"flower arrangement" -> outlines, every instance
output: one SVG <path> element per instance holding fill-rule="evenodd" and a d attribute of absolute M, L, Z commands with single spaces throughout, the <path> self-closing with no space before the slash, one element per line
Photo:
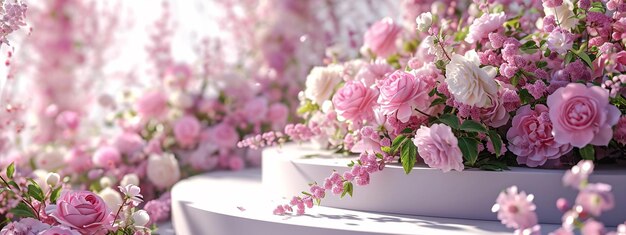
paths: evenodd
<path fill-rule="evenodd" d="M 277 206 L 275 214 L 294 212 L 301 214 L 315 201 L 319 203 L 329 189 L 336 195 L 352 195 L 354 185 L 368 185 L 371 174 L 384 169 L 386 163 L 401 162 L 407 175 L 418 162 L 445 171 L 479 168 L 486 170 L 507 170 L 508 166 L 557 167 L 572 165 L 583 159 L 614 163 L 624 159 L 624 112 L 626 104 L 622 87 L 626 78 L 621 56 L 625 43 L 623 31 L 626 5 L 620 1 L 546 1 L 514 2 L 515 7 L 508 7 L 504 1 L 451 1 L 431 3 L 431 12 L 424 12 L 415 18 L 416 31 L 409 31 L 410 36 L 403 36 L 401 27 L 389 18 L 376 22 L 364 35 L 363 58 L 314 68 L 307 78 L 306 87 L 299 97 L 301 102 L 299 112 L 306 122 L 287 125 L 283 132 L 266 133 L 240 142 L 241 147 L 257 148 L 292 141 L 312 141 L 323 147 L 361 154 L 358 161 L 351 163 L 351 171 L 333 173 L 321 183 L 313 183 L 309 191 L 293 198 L 290 203 Z"/>
<path fill-rule="evenodd" d="M 81 234 L 151 234 L 152 229 L 145 227 L 150 218 L 146 211 L 136 209 L 142 199 L 139 187 L 131 184 L 118 188 L 125 197 L 117 204 L 113 204 L 91 191 L 77 190 L 72 190 L 65 183 L 67 179 L 62 181 L 58 173 L 48 173 L 44 182 L 37 182 L 34 178 L 23 177 L 17 172 L 14 164 L 10 164 L 4 172 L 6 177 L 0 176 L 1 183 L 3 188 L 2 194 L 3 202 L 16 204 L 10 211 L 12 221 L 1 229 L 0 234 L 66 234 L 70 235 Z"/>
<path fill-rule="evenodd" d="M 616 232 L 607 232 L 603 224 L 595 219 L 602 214 L 602 212 L 610 210 L 614 207 L 615 199 L 611 191 L 611 186 L 603 183 L 592 183 L 588 182 L 588 177 L 592 174 L 594 167 L 593 161 L 588 160 L 582 160 L 565 173 L 562 180 L 563 184 L 579 191 L 574 204 L 570 205 L 566 198 L 562 198 L 558 199 L 556 205 L 564 214 L 562 220 L 562 227 L 549 234 L 574 234 L 574 230 L 579 230 L 583 234 L 613 234 L 617 235 L 626 233 L 626 223 L 619 225 Z M 519 192 L 516 186 L 512 186 L 499 194 L 496 201 L 492 209 L 493 212 L 497 212 L 498 219 L 509 228 L 515 229 L 515 234 L 541 234 L 541 228 L 537 222 L 537 215 L 535 211 L 536 206 L 533 203 L 533 195 L 523 192 Z"/>

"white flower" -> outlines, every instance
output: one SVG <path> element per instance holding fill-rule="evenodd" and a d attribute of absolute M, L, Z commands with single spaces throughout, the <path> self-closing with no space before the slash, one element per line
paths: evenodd
<path fill-rule="evenodd" d="M 428 36 L 421 42 L 420 47 L 429 49 L 428 50 L 428 54 L 436 55 L 435 56 L 437 61 L 438 60 L 447 60 L 443 48 L 442 48 L 440 43 L 435 43 L 436 37 L 432 36 Z M 449 45 L 445 47 L 447 52 L 452 51 L 452 49 Z"/>
<path fill-rule="evenodd" d="M 171 154 L 165 154 L 162 156 L 154 154 L 149 157 L 147 165 L 147 176 L 150 181 L 156 186 L 161 189 L 166 188 L 171 186 L 175 183 L 180 179 L 180 171 L 178 162 L 175 157 Z"/>
<path fill-rule="evenodd" d="M 36 165 L 39 169 L 43 169 L 47 171 L 53 171 L 59 169 L 63 166 L 65 162 L 64 158 L 65 158 L 65 149 L 59 149 L 50 147 L 46 147 L 41 154 L 38 155 L 35 160 Z"/>
<path fill-rule="evenodd" d="M 546 7 L 545 3 L 543 4 L 544 12 L 546 16 L 554 16 L 557 24 L 562 28 L 569 30 L 573 28 L 578 24 L 578 20 L 575 15 L 573 11 L 574 5 L 571 0 L 563 0 L 563 4 L 557 7 Z"/>
<path fill-rule="evenodd" d="M 47 178 L 46 176 L 46 181 L 47 185 L 51 186 L 52 187 L 56 186 L 59 183 L 60 179 L 60 175 L 56 173 L 48 173 Z"/>
<path fill-rule="evenodd" d="M 572 36 L 570 32 L 556 29 L 558 30 L 553 30 L 549 35 L 547 39 L 547 45 L 549 49 L 560 54 L 566 54 L 568 50 L 572 49 L 573 43 Z"/>
<path fill-rule="evenodd" d="M 144 210 L 138 210 L 132 214 L 132 218 L 135 226 L 143 227 L 144 226 L 149 222 L 150 218 L 149 214 Z"/>
<path fill-rule="evenodd" d="M 342 66 L 338 65 L 330 65 L 326 67 L 314 67 L 309 74 L 306 81 L 305 97 L 313 101 L 313 103 L 320 105 L 326 100 L 329 100 L 335 89 L 335 86 L 341 82 L 344 70 Z"/>
<path fill-rule="evenodd" d="M 498 88 L 496 82 L 494 79 L 496 75 L 496 69 L 490 66 L 486 66 L 480 69 L 480 62 L 477 53 L 473 50 L 469 51 L 463 56 L 456 54 L 452 55 L 451 61 L 446 67 L 446 81 L 449 90 L 456 100 L 464 104 L 482 108 L 491 106 L 491 97 L 496 97 Z"/>
<path fill-rule="evenodd" d="M 434 1 L 432 5 L 431 6 L 431 10 L 432 14 L 437 15 L 441 15 L 445 13 L 447 7 L 446 4 L 440 1 Z"/>
<path fill-rule="evenodd" d="M 120 182 L 120 186 L 124 187 L 131 184 L 134 185 L 139 185 L 139 178 L 136 174 L 132 173 L 130 174 L 126 174 L 122 179 Z"/>
<path fill-rule="evenodd" d="M 98 196 L 100 196 L 111 211 L 117 211 L 120 205 L 122 204 L 123 200 L 120 194 L 115 190 L 109 187 L 106 187 L 98 193 Z"/>
<path fill-rule="evenodd" d="M 169 98 L 170 103 L 177 107 L 185 109 L 190 107 L 193 106 L 193 97 L 191 97 L 191 95 L 178 91 L 170 93 Z"/>
<path fill-rule="evenodd" d="M 424 32 L 428 30 L 432 24 L 433 17 L 431 13 L 429 12 L 424 12 L 416 18 L 417 29 L 422 32 Z"/>

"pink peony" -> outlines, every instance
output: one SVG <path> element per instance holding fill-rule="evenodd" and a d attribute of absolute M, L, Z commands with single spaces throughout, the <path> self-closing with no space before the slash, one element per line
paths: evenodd
<path fill-rule="evenodd" d="M 544 105 L 538 104 L 533 111 L 529 104 L 518 109 L 513 119 L 511 128 L 507 131 L 507 138 L 509 141 L 509 150 L 517 156 L 517 160 L 519 164 L 525 164 L 530 167 L 536 167 L 545 164 L 548 159 L 557 159 L 564 154 L 568 152 L 573 148 L 568 144 L 562 144 L 555 142 L 552 133 L 552 124 L 549 119 L 548 108 Z"/>
<path fill-rule="evenodd" d="M 394 71 L 393 67 L 388 64 L 383 60 L 377 60 L 374 62 L 366 65 L 360 68 L 360 69 L 356 75 L 356 79 L 360 80 L 362 82 L 367 86 L 371 86 L 376 84 L 380 80 L 384 79 L 385 75 Z"/>
<path fill-rule="evenodd" d="M 243 108 L 246 119 L 250 122 L 255 123 L 261 121 L 265 119 L 268 111 L 268 101 L 264 98 L 260 97 L 249 101 L 245 104 L 244 108 Z"/>
<path fill-rule="evenodd" d="M 619 120 L 616 126 L 613 138 L 619 143 L 623 145 L 626 145 L 626 116 L 622 116 Z"/>
<path fill-rule="evenodd" d="M 462 153 L 458 146 L 458 141 L 452 132 L 451 128 L 443 124 L 434 124 L 430 127 L 422 126 L 416 132 L 413 142 L 417 147 L 419 155 L 423 158 L 425 163 L 429 166 L 435 168 L 440 169 L 444 172 L 447 172 L 451 170 L 461 171 L 464 169 Z"/>
<path fill-rule="evenodd" d="M 423 111 L 428 108 L 430 103 L 428 94 L 430 90 L 429 84 L 421 79 L 416 78 L 413 74 L 398 70 L 387 77 L 380 85 L 380 94 L 378 98 L 378 103 L 380 104 L 382 114 L 389 116 L 396 115 L 397 119 L 405 123 L 407 122 L 413 113 L 415 108 L 419 108 Z"/>
<path fill-rule="evenodd" d="M 201 125 L 199 121 L 195 117 L 191 116 L 185 116 L 176 121 L 174 128 L 174 132 L 175 138 L 178 144 L 182 147 L 189 147 L 195 145 L 197 141 L 200 134 L 201 129 Z"/>
<path fill-rule="evenodd" d="M 376 104 L 376 100 L 378 97 L 378 91 L 373 89 L 367 88 L 362 82 L 350 82 L 337 91 L 337 93 L 332 97 L 332 102 L 339 116 L 346 119 L 346 120 L 355 121 L 369 120 L 373 118 L 374 114 L 373 108 Z"/>
<path fill-rule="evenodd" d="M 114 168 L 121 160 L 121 154 L 116 148 L 108 146 L 104 146 L 97 149 L 92 158 L 94 164 L 99 167 L 112 168 Z"/>
<path fill-rule="evenodd" d="M 239 140 L 238 134 L 234 127 L 225 123 L 221 123 L 213 127 L 210 131 L 210 139 L 217 145 L 222 148 L 231 148 L 235 146 Z"/>
<path fill-rule="evenodd" d="M 496 200 L 496 204 L 492 207 L 492 211 L 497 213 L 498 218 L 506 227 L 518 230 L 523 230 L 537 226 L 538 220 L 537 215 L 535 211 L 536 207 L 533 201 L 534 195 L 528 195 L 524 192 L 518 192 L 517 186 L 513 186 L 500 193 Z"/>
<path fill-rule="evenodd" d="M 613 209 L 615 203 L 614 196 L 611 192 L 611 186 L 607 184 L 599 183 L 595 183 L 593 184 L 589 184 L 580 191 L 576 199 L 576 204 L 582 206 L 584 212 L 588 213 L 594 216 L 600 216 L 603 211 L 607 211 Z"/>
<path fill-rule="evenodd" d="M 368 48 L 374 53 L 378 56 L 383 57 L 387 57 L 391 55 L 396 52 L 396 41 L 401 31 L 401 27 L 395 24 L 391 18 L 385 18 L 373 24 L 367 31 L 364 36 L 364 47 Z"/>
<path fill-rule="evenodd" d="M 56 206 L 51 206 L 52 211 L 51 216 L 57 220 L 60 224 L 79 231 L 84 234 L 103 234 L 107 232 L 110 225 L 114 219 L 106 204 L 100 197 L 93 193 L 88 191 L 64 191 L 59 198 Z"/>
<path fill-rule="evenodd" d="M 617 123 L 621 114 L 619 110 L 614 106 L 609 104 L 609 94 L 607 90 L 597 86 L 588 87 L 579 83 L 571 83 L 566 86 L 558 89 L 547 98 L 547 104 L 550 109 L 549 113 L 550 119 L 553 125 L 553 134 L 556 142 L 563 144 L 570 144 L 576 147 L 583 147 L 589 144 L 607 146 L 613 135 L 612 126 Z"/>
<path fill-rule="evenodd" d="M 135 107 L 138 113 L 141 117 L 148 118 L 159 118 L 166 114 L 167 108 L 167 96 L 162 92 L 158 90 L 154 90 L 145 94 L 140 98 L 136 101 Z"/>
<path fill-rule="evenodd" d="M 123 154 L 127 154 L 129 155 L 138 152 L 142 150 L 145 144 L 145 142 L 142 138 L 141 136 L 136 133 L 130 132 L 124 132 L 115 138 L 114 143 L 115 148 L 116 148 Z"/>
<path fill-rule="evenodd" d="M 474 43 L 479 42 L 483 39 L 488 38 L 489 33 L 493 32 L 501 28 L 503 24 L 506 20 L 506 16 L 503 11 L 502 13 L 484 14 L 479 18 L 475 19 L 472 23 L 469 28 L 469 32 L 465 39 L 466 42 L 470 43 Z"/>

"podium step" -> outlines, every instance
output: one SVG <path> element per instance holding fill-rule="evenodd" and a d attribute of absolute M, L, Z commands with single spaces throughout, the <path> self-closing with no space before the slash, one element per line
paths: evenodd
<path fill-rule="evenodd" d="M 270 192 L 265 192 L 261 180 L 261 169 L 247 169 L 239 172 L 215 172 L 192 177 L 177 183 L 172 190 L 172 222 L 177 234 L 193 234 L 240 235 L 258 234 L 289 235 L 293 234 L 306 235 L 312 235 L 387 234 L 391 235 L 434 234 L 450 235 L 461 234 L 482 234 L 486 235 L 509 234 L 513 232 L 496 221 L 470 220 L 416 216 L 351 210 L 317 206 L 307 210 L 307 214 L 299 216 L 277 216 L 272 214 L 274 207 L 280 203 L 285 203 L 286 199 L 272 199 L 267 196 Z M 544 232 L 554 231 L 559 225 L 541 225 Z"/>

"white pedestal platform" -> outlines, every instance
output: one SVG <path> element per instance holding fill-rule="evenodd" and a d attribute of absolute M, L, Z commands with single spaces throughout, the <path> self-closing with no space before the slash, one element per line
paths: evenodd
<path fill-rule="evenodd" d="M 176 184 L 172 191 L 172 209 L 173 217 L 172 222 L 177 234 L 238 235 L 261 234 L 284 235 L 321 235 L 383 234 L 396 235 L 423 234 L 433 235 L 480 234 L 488 235 L 505 234 L 511 234 L 511 230 L 507 229 L 497 221 L 470 220 L 415 216 L 357 211 L 320 206 L 308 210 L 306 215 L 300 216 L 276 216 L 272 214 L 273 207 L 279 203 L 286 203 L 285 199 L 271 200 L 266 196 L 268 192 L 262 186 L 260 169 L 249 169 L 244 171 L 234 172 L 216 172 L 192 177 Z M 558 227 L 557 225 L 542 225 L 543 231 L 552 231 Z"/>
<path fill-rule="evenodd" d="M 495 172 L 471 169 L 460 172 L 455 171 L 444 173 L 439 170 L 426 167 L 415 167 L 409 175 L 405 174 L 401 165 L 389 165 L 381 172 L 372 173 L 370 185 L 360 187 L 355 185 L 353 198 L 340 198 L 327 191 L 326 198 L 321 202 L 324 206 L 354 210 L 465 219 L 497 220 L 496 214 L 492 213 L 491 209 L 499 192 L 515 184 L 519 189 L 535 195 L 535 202 L 540 223 L 561 224 L 562 213 L 556 207 L 556 199 L 563 197 L 573 202 L 577 192 L 562 185 L 562 177 L 565 170 L 521 168 L 513 168 L 509 171 Z M 335 170 L 341 173 L 349 169 L 346 164 L 355 159 L 336 155 L 329 151 L 320 150 L 304 145 L 288 144 L 280 148 L 269 148 L 263 151 L 263 189 L 274 197 L 290 197 L 308 189 L 308 183 L 315 182 L 321 183 Z M 594 174 L 590 178 L 590 182 L 600 182 L 610 184 L 616 200 L 615 208 L 603 214 L 601 221 L 610 226 L 616 226 L 626 221 L 626 167 L 619 168 L 596 167 Z"/>

